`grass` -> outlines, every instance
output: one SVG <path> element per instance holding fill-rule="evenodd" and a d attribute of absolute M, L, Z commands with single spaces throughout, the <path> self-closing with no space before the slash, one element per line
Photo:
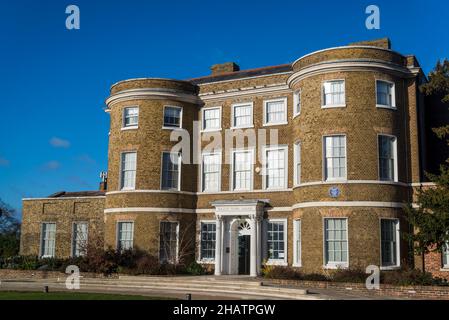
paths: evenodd
<path fill-rule="evenodd" d="M 98 293 L 70 292 L 51 292 L 47 293 L 41 292 L 34 292 L 12 291 L 0 291 L 0 300 L 166 300 L 171 298 L 133 295 L 110 294 Z"/>

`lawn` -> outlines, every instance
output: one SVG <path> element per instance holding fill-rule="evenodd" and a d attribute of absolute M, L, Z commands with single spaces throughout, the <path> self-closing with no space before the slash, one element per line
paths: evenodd
<path fill-rule="evenodd" d="M 68 292 L 52 292 L 48 293 L 40 292 L 32 292 L 10 291 L 0 291 L 0 300 L 166 300 L 171 298 L 131 295 L 109 294 L 99 293 Z"/>

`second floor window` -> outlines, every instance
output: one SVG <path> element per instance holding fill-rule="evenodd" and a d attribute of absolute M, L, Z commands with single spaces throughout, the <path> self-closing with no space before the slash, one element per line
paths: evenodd
<path fill-rule="evenodd" d="M 294 92 L 293 101 L 293 116 L 296 116 L 300 114 L 301 110 L 301 90 L 297 90 L 299 91 Z"/>
<path fill-rule="evenodd" d="M 168 128 L 181 128 L 182 122 L 182 109 L 181 107 L 173 106 L 165 106 L 164 109 L 164 120 L 163 127 Z"/>
<path fill-rule="evenodd" d="M 233 108 L 233 112 L 232 127 L 241 128 L 247 127 L 251 127 L 253 124 L 253 107 L 252 103 L 246 103 L 248 104 L 243 104 L 233 105 L 232 108 Z"/>
<path fill-rule="evenodd" d="M 397 181 L 397 165 L 396 154 L 397 156 L 396 138 L 392 136 L 382 135 L 378 135 L 378 142 L 379 168 L 379 176 L 380 180 L 389 181 Z"/>
<path fill-rule="evenodd" d="M 287 188 L 287 173 L 286 175 L 287 167 L 287 148 L 270 148 L 265 151 L 265 167 L 266 173 L 265 180 L 265 189 L 282 189 Z"/>
<path fill-rule="evenodd" d="M 134 189 L 135 187 L 136 173 L 136 161 L 137 153 L 135 152 L 125 152 L 127 153 L 122 153 L 121 158 L 121 189 Z"/>
<path fill-rule="evenodd" d="M 287 102 L 285 98 L 273 100 L 265 101 L 264 104 L 264 124 L 279 124 L 286 123 L 287 119 L 287 114 L 286 116 L 287 111 L 286 108 Z"/>
<path fill-rule="evenodd" d="M 377 105 L 382 107 L 395 108 L 395 87 L 394 83 L 389 82 L 380 80 L 376 80 L 376 93 Z"/>
<path fill-rule="evenodd" d="M 138 125 L 139 112 L 139 108 L 137 107 L 128 107 L 124 109 L 123 120 L 123 127 L 134 127 Z"/>
<path fill-rule="evenodd" d="M 203 130 L 217 130 L 221 129 L 221 108 L 217 107 L 218 108 L 209 108 L 203 109 Z"/>
<path fill-rule="evenodd" d="M 181 159 L 180 154 L 177 153 L 163 152 L 162 157 L 162 181 L 161 186 L 163 190 L 179 190 L 180 182 L 180 161 Z"/>
<path fill-rule="evenodd" d="M 324 180 L 342 180 L 346 179 L 346 136 L 342 135 L 336 135 L 334 136 L 328 136 L 324 137 L 324 168 L 325 169 L 324 176 Z"/>
<path fill-rule="evenodd" d="M 252 151 L 235 151 L 233 154 L 233 164 L 232 162 L 233 170 L 233 178 L 232 176 L 233 185 L 232 190 L 252 190 L 252 172 L 253 162 Z"/>
<path fill-rule="evenodd" d="M 203 169 L 202 178 L 202 191 L 207 192 L 220 191 L 220 186 L 221 164 L 221 156 L 220 152 L 215 154 L 203 154 L 203 160 L 202 171 Z"/>
<path fill-rule="evenodd" d="M 299 185 L 301 182 L 301 146 L 300 142 L 296 142 L 294 145 L 294 183 L 295 185 Z"/>
<path fill-rule="evenodd" d="M 328 81 L 324 82 L 322 92 L 323 90 L 322 97 L 322 101 L 323 99 L 322 106 L 325 107 L 336 107 L 345 105 L 345 80 L 336 80 L 334 81 Z"/>

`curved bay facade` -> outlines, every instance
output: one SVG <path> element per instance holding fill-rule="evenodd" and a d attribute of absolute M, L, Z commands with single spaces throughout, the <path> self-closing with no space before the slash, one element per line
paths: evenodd
<path fill-rule="evenodd" d="M 151 78 L 126 80 L 113 85 L 106 101 L 110 122 L 107 191 L 96 196 L 104 203 L 103 220 L 91 222 L 102 226 L 105 246 L 121 248 L 138 247 L 158 256 L 161 262 L 197 260 L 214 268 L 216 274 L 259 274 L 262 263 L 296 267 L 305 272 L 321 272 L 330 269 L 377 265 L 384 269 L 393 269 L 414 263 L 408 244 L 401 235 L 409 232 L 404 209 L 405 204 L 413 202 L 414 188 L 423 182 L 425 143 L 423 133 L 422 98 L 417 87 L 425 78 L 414 56 L 405 56 L 391 50 L 388 40 L 316 51 L 290 64 L 240 71 L 234 62 L 212 66 L 212 75 L 183 81 Z M 262 129 L 266 131 L 267 142 L 228 149 L 226 135 L 239 135 L 254 130 L 256 137 Z M 26 217 L 45 215 L 45 202 L 69 201 L 67 196 L 24 201 L 24 227 L 27 231 Z M 220 148 L 204 150 L 213 137 L 222 143 Z M 181 137 L 190 141 L 183 149 L 174 149 Z M 56 244 L 53 255 L 63 255 L 69 251 Z M 40 239 L 40 245 L 32 247 L 41 255 L 48 252 Z M 37 228 L 26 240 L 30 242 L 39 237 Z M 277 131 L 277 141 L 271 140 L 270 131 Z M 81 196 L 72 201 L 90 202 Z M 57 235 L 58 224 L 69 223 L 55 219 Z M 22 247 L 22 253 L 32 253 L 26 248 Z"/>

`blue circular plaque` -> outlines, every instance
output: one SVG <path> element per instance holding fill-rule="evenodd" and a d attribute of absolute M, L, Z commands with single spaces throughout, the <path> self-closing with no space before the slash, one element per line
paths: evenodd
<path fill-rule="evenodd" d="M 329 196 L 333 198 L 337 198 L 340 194 L 340 189 L 337 187 L 331 187 L 329 190 Z"/>

